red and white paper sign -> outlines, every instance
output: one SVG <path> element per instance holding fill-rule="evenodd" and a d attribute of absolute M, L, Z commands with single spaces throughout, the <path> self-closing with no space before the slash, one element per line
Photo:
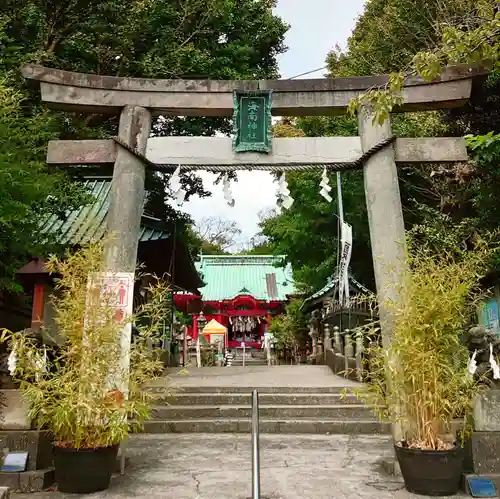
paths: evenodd
<path fill-rule="evenodd" d="M 87 309 L 92 306 L 95 300 L 106 300 L 106 306 L 111 306 L 115 308 L 116 318 L 118 322 L 123 324 L 120 340 L 121 353 L 120 360 L 120 370 L 123 374 L 128 373 L 130 361 L 130 350 L 132 327 L 130 320 L 129 320 L 133 313 L 134 277 L 134 273 L 109 273 L 94 273 L 89 276 L 87 302 Z M 116 387 L 126 395 L 128 391 L 128 385 L 122 381 L 127 376 L 120 376 L 120 380 L 115 383 Z"/>

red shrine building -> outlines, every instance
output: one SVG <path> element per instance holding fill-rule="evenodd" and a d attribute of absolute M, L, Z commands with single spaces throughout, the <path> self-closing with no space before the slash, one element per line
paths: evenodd
<path fill-rule="evenodd" d="M 246 348 L 260 349 L 271 317 L 284 311 L 285 304 L 295 292 L 291 266 L 277 267 L 282 260 L 282 257 L 265 255 L 202 255 L 196 267 L 206 285 L 200 288 L 200 294 L 177 293 L 174 298 L 176 307 L 185 312 L 196 309 L 198 313 L 193 314 L 193 325 L 188 328 L 188 335 L 195 341 L 198 336 L 197 320 L 201 309 L 207 321 L 215 320 L 228 329 L 226 346 L 230 348 L 241 347 L 243 342 Z"/>

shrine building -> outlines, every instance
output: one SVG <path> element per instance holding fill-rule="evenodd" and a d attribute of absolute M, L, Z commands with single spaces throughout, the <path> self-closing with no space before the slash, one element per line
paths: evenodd
<path fill-rule="evenodd" d="M 243 342 L 246 348 L 260 349 L 271 317 L 284 311 L 285 303 L 296 293 L 291 266 L 277 267 L 284 257 L 265 255 L 202 255 L 195 265 L 205 284 L 200 290 L 200 295 L 189 293 L 176 293 L 174 299 L 177 308 L 193 315 L 193 325 L 189 327 L 188 334 L 194 341 L 199 335 L 198 327 L 201 311 L 206 321 L 215 320 L 228 330 L 226 346 L 230 348 L 241 347 Z"/>
<path fill-rule="evenodd" d="M 196 269 L 188 249 L 181 238 L 175 237 L 175 232 L 158 220 L 143 212 L 139 235 L 137 260 L 145 272 L 161 276 L 174 288 L 196 292 L 203 283 Z M 33 257 L 24 267 L 18 270 L 17 276 L 24 289 L 24 293 L 0 293 L 0 328 L 19 330 L 30 327 L 35 330 L 55 328 L 54 313 L 50 298 L 56 277 L 49 274 L 45 267 L 45 261 L 41 258 Z M 64 217 L 48 216 L 40 228 L 42 233 L 55 235 L 59 244 L 64 247 L 76 249 L 89 243 L 101 240 L 106 232 L 112 178 L 102 175 L 98 177 L 88 177 L 83 179 L 83 184 L 92 200 L 74 211 L 66 213 Z M 147 288 L 146 278 L 140 278 L 134 289 L 134 303 L 139 303 L 143 300 L 141 292 Z"/>

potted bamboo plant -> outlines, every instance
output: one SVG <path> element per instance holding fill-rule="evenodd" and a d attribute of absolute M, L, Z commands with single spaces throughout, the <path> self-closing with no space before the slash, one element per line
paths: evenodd
<path fill-rule="evenodd" d="M 115 297 L 101 288 L 97 300 L 89 301 L 89 277 L 103 275 L 103 249 L 100 243 L 66 255 L 63 259 L 52 257 L 47 263 L 48 271 L 59 276 L 53 301 L 56 314 L 58 345 L 52 348 L 40 346 L 36 340 L 22 334 L 3 331 L 2 340 L 7 342 L 12 350 L 10 361 L 13 373 L 30 407 L 30 415 L 35 425 L 53 436 L 56 481 L 61 492 L 78 493 L 89 493 L 108 488 L 114 468 L 119 444 L 150 415 L 153 394 L 143 388 L 145 383 L 162 373 L 162 363 L 151 355 L 151 340 L 160 330 L 164 319 L 169 290 L 166 284 L 159 281 L 151 290 L 149 299 L 134 316 L 121 321 L 117 318 Z M 136 329 L 129 353 L 130 368 L 123 367 L 123 347 L 119 341 L 126 321 L 133 321 Z"/>
<path fill-rule="evenodd" d="M 373 406 L 380 417 L 397 425 L 401 430 L 402 440 L 395 442 L 395 451 L 407 490 L 421 495 L 453 495 L 459 488 L 464 458 L 461 439 L 452 430 L 452 420 L 469 413 L 474 395 L 480 387 L 468 370 L 469 359 L 467 346 L 462 343 L 461 337 L 468 324 L 474 319 L 481 293 L 479 282 L 487 267 L 490 252 L 485 245 L 480 244 L 472 251 L 436 256 L 424 248 L 415 252 L 410 260 L 409 277 L 398 286 L 397 292 L 400 300 L 384 303 L 394 319 L 392 342 L 388 348 L 372 343 L 368 353 L 367 384 L 356 394 Z M 370 324 L 369 335 L 379 336 L 378 324 Z"/>

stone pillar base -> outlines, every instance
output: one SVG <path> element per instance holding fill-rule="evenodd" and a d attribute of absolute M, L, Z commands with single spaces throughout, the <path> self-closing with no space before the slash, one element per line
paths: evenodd
<path fill-rule="evenodd" d="M 42 491 L 54 484 L 53 453 L 52 442 L 46 432 L 34 430 L 4 430 L 0 432 L 0 449 L 7 449 L 11 452 L 20 451 L 28 452 L 27 470 L 23 472 L 0 472 L 0 486 L 9 487 L 12 492 L 37 492 Z"/>
<path fill-rule="evenodd" d="M 28 452 L 27 470 L 32 471 L 50 468 L 53 463 L 53 454 L 52 441 L 45 432 L 34 430 L 5 430 L 0 432 L 0 449 L 7 449 L 12 452 L 17 451 L 24 451 Z"/>
<path fill-rule="evenodd" d="M 0 430 L 29 430 L 32 428 L 30 419 L 29 418 L 29 404 L 25 399 L 20 389 L 15 388 L 11 389 L 0 389 L 0 403 L 2 406 L 0 413 Z"/>
<path fill-rule="evenodd" d="M 22 472 L 0 472 L 0 491 L 4 488 L 10 489 L 11 492 L 28 493 L 37 492 L 41 492 L 53 485 L 55 480 L 53 467 L 48 469 Z M 0 499 L 8 498 L 9 496 L 0 495 Z"/>
<path fill-rule="evenodd" d="M 491 480 L 495 486 L 497 493 L 500 489 L 500 431 L 474 431 L 465 443 L 465 454 L 463 482 L 462 485 L 465 492 L 470 494 L 467 479 L 472 477 L 477 478 L 487 478 Z"/>

